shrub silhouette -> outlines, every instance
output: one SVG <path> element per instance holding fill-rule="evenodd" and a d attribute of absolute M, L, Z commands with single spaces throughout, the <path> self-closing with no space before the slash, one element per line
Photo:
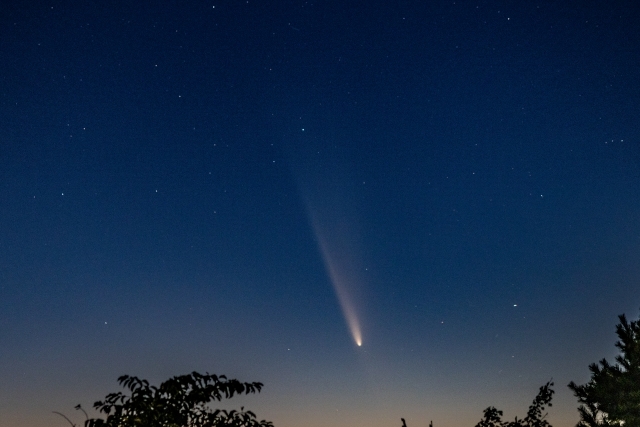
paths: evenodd
<path fill-rule="evenodd" d="M 515 416 L 515 421 L 502 421 L 503 412 L 492 406 L 487 408 L 483 411 L 484 417 L 475 427 L 551 427 L 546 419 L 545 407 L 553 405 L 551 403 L 552 397 L 555 392 L 552 388 L 554 384 L 551 380 L 541 387 L 537 395 L 534 399 L 528 410 L 527 414 L 522 420 Z M 407 427 L 406 421 L 402 418 L 403 427 Z M 428 427 L 434 427 L 431 421 Z"/>
<path fill-rule="evenodd" d="M 489 407 L 484 410 L 484 418 L 475 427 L 552 427 L 546 419 L 547 413 L 544 413 L 546 406 L 552 406 L 551 401 L 555 391 L 551 388 L 554 384 L 551 380 L 544 385 L 540 387 L 538 394 L 534 399 L 528 410 L 527 414 L 522 420 L 515 416 L 515 420 L 510 422 L 502 421 L 503 412 L 493 407 Z"/>
<path fill-rule="evenodd" d="M 107 415 L 105 419 L 87 417 L 84 427 L 245 427 L 273 427 L 272 422 L 263 420 L 258 421 L 254 413 L 243 408 L 239 411 L 212 409 L 208 406 L 209 402 L 230 398 L 237 394 L 247 394 L 259 392 L 264 384 L 257 382 L 241 382 L 235 379 L 228 379 L 223 375 L 200 374 L 195 371 L 190 374 L 173 377 L 157 386 L 150 385 L 148 381 L 132 376 L 125 375 L 118 378 L 119 384 L 130 391 L 129 396 L 120 392 L 108 394 L 105 399 L 94 403 L 94 408 Z M 64 414 L 57 413 L 65 418 L 74 426 Z M 79 404 L 75 409 L 82 409 Z"/>

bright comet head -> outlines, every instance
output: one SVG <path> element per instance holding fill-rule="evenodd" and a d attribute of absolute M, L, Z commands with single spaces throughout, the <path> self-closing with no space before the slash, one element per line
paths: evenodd
<path fill-rule="evenodd" d="M 349 252 L 349 244 L 341 241 L 332 241 L 336 248 L 332 250 L 329 248 L 332 246 L 326 238 L 326 233 L 321 232 L 322 228 L 319 225 L 316 216 L 311 212 L 312 225 L 318 240 L 319 247 L 331 282 L 333 286 L 348 327 L 355 342 L 359 348 L 362 344 L 362 335 L 359 320 L 349 290 L 358 281 L 357 276 L 354 272 L 352 263 L 347 255 Z"/>

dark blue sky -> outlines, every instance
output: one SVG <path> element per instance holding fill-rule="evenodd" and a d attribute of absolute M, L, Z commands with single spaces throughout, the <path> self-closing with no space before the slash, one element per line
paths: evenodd
<path fill-rule="evenodd" d="M 0 17 L 0 424 L 20 427 L 66 425 L 50 411 L 72 412 L 78 402 L 87 407 L 117 388 L 116 378 L 125 373 L 158 381 L 197 369 L 265 383 L 263 393 L 225 406 L 245 405 L 279 427 L 392 426 L 403 416 L 412 427 L 433 421 L 439 427 L 474 425 L 489 404 L 505 410 L 505 416 L 523 415 L 539 386 L 553 377 L 557 392 L 549 417 L 555 427 L 575 425 L 578 405 L 565 384 L 587 381 L 589 363 L 614 355 L 616 314 L 637 315 L 640 245 L 640 99 L 639 8 L 631 1 L 591 2 L 330 1 L 96 2 L 92 1 L 8 2 Z"/>

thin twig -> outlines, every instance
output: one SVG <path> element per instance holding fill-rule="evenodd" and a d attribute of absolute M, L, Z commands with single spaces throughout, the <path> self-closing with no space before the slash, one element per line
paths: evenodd
<path fill-rule="evenodd" d="M 68 417 L 61 413 L 56 411 L 51 411 L 55 414 L 57 414 L 61 416 L 67 420 L 69 422 L 72 427 L 76 427 L 76 426 Z"/>
<path fill-rule="evenodd" d="M 80 410 L 84 413 L 87 420 L 89 419 L 87 412 L 82 408 L 80 404 L 78 404 L 75 408 L 76 410 Z"/>

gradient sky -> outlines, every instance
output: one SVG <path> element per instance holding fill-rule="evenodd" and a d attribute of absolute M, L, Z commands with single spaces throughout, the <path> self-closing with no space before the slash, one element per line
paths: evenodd
<path fill-rule="evenodd" d="M 7 1 L 0 8 L 0 426 L 59 427 L 69 425 L 51 411 L 61 411 L 81 423 L 75 404 L 87 407 L 117 389 L 116 377 L 129 373 L 156 382 L 195 370 L 265 383 L 262 394 L 223 403 L 220 408 L 247 407 L 279 427 L 394 427 L 403 416 L 410 426 L 474 426 L 489 404 L 504 410 L 507 418 L 524 415 L 538 388 L 553 377 L 557 391 L 549 418 L 554 427 L 575 425 L 577 403 L 565 384 L 588 381 L 588 364 L 616 354 L 614 329 L 619 313 L 637 319 L 640 295 L 640 10 L 635 1 L 229 1 Z"/>

